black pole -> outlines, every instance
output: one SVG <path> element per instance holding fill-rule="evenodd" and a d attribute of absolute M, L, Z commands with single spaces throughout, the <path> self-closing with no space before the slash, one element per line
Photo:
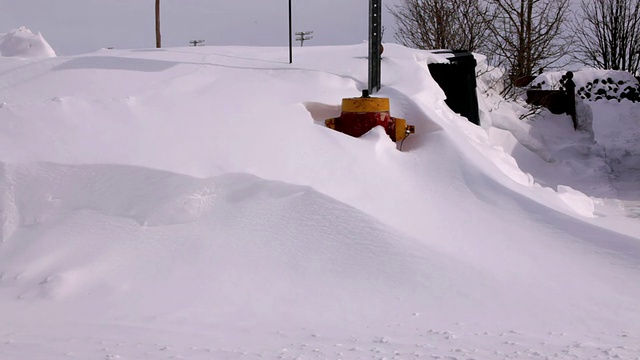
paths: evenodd
<path fill-rule="evenodd" d="M 369 67 L 368 88 L 370 95 L 375 93 L 381 88 L 381 40 L 382 36 L 381 32 L 382 22 L 382 0 L 370 0 L 369 27 Z"/>
<path fill-rule="evenodd" d="M 291 65 L 292 61 L 292 11 L 291 0 L 288 1 L 289 9 L 289 62 Z"/>

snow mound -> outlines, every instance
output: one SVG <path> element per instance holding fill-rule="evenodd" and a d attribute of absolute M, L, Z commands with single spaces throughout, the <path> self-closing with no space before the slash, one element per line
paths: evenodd
<path fill-rule="evenodd" d="M 581 192 L 575 190 L 568 186 L 559 185 L 557 189 L 561 199 L 570 207 L 579 214 L 586 217 L 594 217 L 595 206 L 593 200 L 589 197 Z"/>
<path fill-rule="evenodd" d="M 20 27 L 5 34 L 0 34 L 0 56 L 7 57 L 39 58 L 56 57 L 56 53 L 53 49 L 40 33 L 34 34 L 31 30 L 24 27 Z"/>
<path fill-rule="evenodd" d="M 423 302 L 438 294 L 448 293 L 450 286 L 464 293 L 464 274 L 450 275 L 455 269 L 438 252 L 421 250 L 409 239 L 355 208 L 319 193 L 310 187 L 265 180 L 248 174 L 229 174 L 203 179 L 147 168 L 117 165 L 0 164 L 0 202 L 5 210 L 4 225 L 14 230 L 5 237 L 0 257 L 0 273 L 15 280 L 0 289 L 2 297 L 26 300 L 78 300 L 81 304 L 126 303 L 145 312 L 150 310 L 179 311 L 184 308 L 214 308 L 217 316 L 247 313 L 247 321 L 303 310 L 308 314 L 338 312 L 341 318 L 357 315 L 368 318 L 376 314 L 376 306 L 391 301 L 401 314 L 403 305 L 424 313 Z M 369 303 L 357 312 L 348 305 L 352 302 L 359 304 Z M 406 300 L 411 296 L 420 298 L 413 302 L 394 300 L 399 296 Z M 163 305 L 156 302 L 163 297 Z"/>
<path fill-rule="evenodd" d="M 2 61 L 3 103 L 0 107 L 0 333 L 4 358 L 57 359 L 71 354 L 78 358 L 237 358 L 239 348 L 248 358 L 378 358 L 437 357 L 492 359 L 555 356 L 579 341 L 591 344 L 575 350 L 582 358 L 596 358 L 615 346 L 615 355 L 639 354 L 640 247 L 637 220 L 628 218 L 618 207 L 594 196 L 610 191 L 609 168 L 600 142 L 628 168 L 632 167 L 638 137 L 627 125 L 636 123 L 639 103 L 607 101 L 585 103 L 592 110 L 595 139 L 574 130 L 569 116 L 546 114 L 520 121 L 516 106 L 499 97 L 491 79 L 480 81 L 482 126 L 475 126 L 446 107 L 445 95 L 428 72 L 429 54 L 391 44 L 385 46 L 383 97 L 390 97 L 392 113 L 417 127 L 400 152 L 379 126 L 357 139 L 324 127 L 324 119 L 340 114 L 339 99 L 358 95 L 366 85 L 366 44 L 344 47 L 305 47 L 296 51 L 296 65 L 287 63 L 288 48 L 206 47 L 154 50 L 113 50 L 53 60 Z M 639 181 L 628 175 L 623 199 L 633 199 Z M 561 333 L 554 349 L 540 346 L 542 340 Z M 185 353 L 205 345 L 214 352 Z M 628 202 L 624 213 L 633 214 L 637 203 Z M 351 351 L 325 349 L 338 343 Z M 172 341 L 158 340 L 160 331 Z M 200 345 L 193 334 L 207 338 Z"/>

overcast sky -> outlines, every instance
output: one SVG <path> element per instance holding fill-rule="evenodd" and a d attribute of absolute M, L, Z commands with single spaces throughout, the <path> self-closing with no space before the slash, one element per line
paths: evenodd
<path fill-rule="evenodd" d="M 128 48 L 147 48 L 155 46 L 154 23 L 154 0 L 0 0 L 0 33 L 24 26 L 35 32 L 40 31 L 60 56 L 90 52 L 105 47 Z M 163 46 L 186 46 L 190 40 L 204 39 L 207 45 L 255 45 L 259 46 L 288 45 L 288 0 L 161 0 Z M 314 31 L 314 38 L 304 46 L 356 44 L 366 40 L 368 36 L 368 16 L 369 0 L 293 0 L 293 31 Z M 386 11 L 382 18 L 386 28 L 384 42 L 394 42 L 393 35 L 394 21 Z M 385 7 L 397 4 L 401 0 L 382 0 Z"/>

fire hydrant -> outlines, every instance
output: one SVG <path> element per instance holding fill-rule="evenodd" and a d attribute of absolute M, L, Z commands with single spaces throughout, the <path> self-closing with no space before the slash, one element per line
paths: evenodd
<path fill-rule="evenodd" d="M 367 90 L 363 90 L 363 97 L 355 98 L 346 98 L 342 100 L 342 108 L 340 117 L 324 120 L 327 127 L 354 137 L 360 137 L 378 125 L 384 127 L 385 131 L 394 142 L 400 141 L 406 138 L 410 134 L 415 133 L 415 125 L 407 125 L 406 119 L 391 117 L 390 114 L 389 98 L 378 98 L 370 97 Z"/>

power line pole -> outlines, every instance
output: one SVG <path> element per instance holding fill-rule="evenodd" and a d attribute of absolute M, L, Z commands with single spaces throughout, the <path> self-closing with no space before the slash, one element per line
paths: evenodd
<path fill-rule="evenodd" d="M 292 32 L 292 9 L 291 0 L 289 0 L 288 2 L 288 6 L 289 14 L 288 12 L 289 18 L 289 62 L 291 65 L 292 61 L 292 43 L 293 39 Z"/>
<path fill-rule="evenodd" d="M 160 0 L 156 0 L 155 3 L 155 22 L 156 42 L 156 46 L 157 48 L 161 48 L 161 43 L 160 22 Z"/>
<path fill-rule="evenodd" d="M 300 41 L 301 47 L 303 46 L 304 41 L 307 41 L 313 39 L 313 36 L 310 35 L 313 34 L 313 31 L 304 31 L 302 32 L 297 32 L 295 33 L 297 37 L 296 36 L 296 41 Z"/>

